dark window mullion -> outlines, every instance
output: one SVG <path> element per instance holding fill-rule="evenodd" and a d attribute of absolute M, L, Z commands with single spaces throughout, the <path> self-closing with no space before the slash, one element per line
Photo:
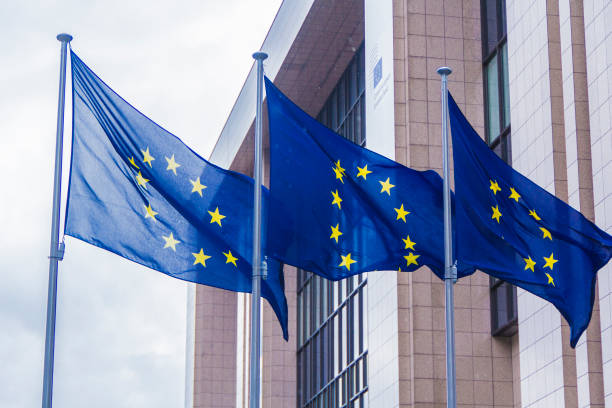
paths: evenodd
<path fill-rule="evenodd" d="M 367 377 L 364 372 L 363 386 L 359 386 L 355 381 L 349 382 L 355 373 L 361 372 L 361 367 L 367 367 L 367 346 L 360 350 L 362 333 L 354 331 L 362 330 L 362 324 L 354 320 L 363 314 L 359 309 L 356 301 L 362 299 L 366 290 L 367 279 L 344 281 L 333 290 L 335 284 L 305 271 L 298 271 L 298 298 L 301 307 L 298 317 L 298 324 L 304 331 L 297 351 L 300 368 L 298 384 L 299 406 L 305 408 L 328 406 L 340 406 L 332 401 L 344 399 L 348 406 L 354 406 L 355 395 L 364 395 L 367 391 Z M 365 77 L 364 73 L 365 57 L 362 45 L 340 79 L 317 117 L 325 126 L 336 131 L 349 140 L 361 145 L 365 145 Z"/>
<path fill-rule="evenodd" d="M 507 80 L 507 35 L 505 5 L 505 0 L 481 0 L 481 29 L 482 49 L 483 87 L 486 140 L 492 150 L 502 158 L 507 164 L 511 162 L 510 134 L 511 130 Z M 491 327 L 493 335 L 512 335 L 516 330 L 516 287 L 502 280 L 490 276 L 491 316 Z M 497 108 L 497 113 L 491 110 Z"/>

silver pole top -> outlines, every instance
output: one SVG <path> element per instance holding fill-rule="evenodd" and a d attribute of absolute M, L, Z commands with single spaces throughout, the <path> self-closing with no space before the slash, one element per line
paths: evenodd
<path fill-rule="evenodd" d="M 65 33 L 61 33 L 56 36 L 57 40 L 61 42 L 66 42 L 66 43 L 70 42 L 73 38 L 70 34 Z"/>
<path fill-rule="evenodd" d="M 448 67 L 442 66 L 444 67 L 440 67 L 437 69 L 437 73 L 442 76 L 446 76 L 451 74 L 452 73 L 452 69 Z"/>
<path fill-rule="evenodd" d="M 252 56 L 254 59 L 263 61 L 264 60 L 267 58 L 268 58 L 268 54 L 264 52 L 256 52 L 252 54 Z"/>

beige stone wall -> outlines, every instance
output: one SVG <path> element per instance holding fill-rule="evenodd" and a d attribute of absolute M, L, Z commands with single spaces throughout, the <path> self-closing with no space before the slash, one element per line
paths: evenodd
<path fill-rule="evenodd" d="M 285 291 L 288 303 L 289 317 L 289 342 L 285 341 L 282 336 L 282 332 L 277 318 L 273 311 L 265 301 L 263 311 L 262 372 L 262 386 L 263 408 L 296 407 L 296 377 L 297 373 L 296 362 L 296 325 L 297 317 L 296 313 L 297 301 L 297 272 L 295 267 L 285 266 Z"/>
<path fill-rule="evenodd" d="M 513 166 L 531 179 L 579 210 L 588 218 L 594 219 L 592 163 L 584 20 L 583 14 L 584 6 L 581 0 L 567 0 L 532 3 L 508 0 L 508 30 Z M 519 329 L 521 368 L 520 377 L 522 406 L 594 407 L 603 406 L 603 375 L 599 305 L 596 300 L 593 318 L 587 331 L 574 350 L 569 347 L 569 328 L 553 306 L 521 290 L 519 296 Z"/>
<path fill-rule="evenodd" d="M 594 220 L 593 185 L 591 154 L 591 140 L 590 129 L 584 21 L 583 8 L 583 0 L 560 0 L 559 5 L 559 19 L 563 97 L 564 121 L 566 153 L 568 203 L 580 211 L 590 220 Z M 592 319 L 586 332 L 581 338 L 575 350 L 576 371 L 577 403 L 579 407 L 603 407 L 604 402 L 600 315 L 599 310 L 599 297 L 596 292 Z"/>
<path fill-rule="evenodd" d="M 441 173 L 442 163 L 441 136 L 440 79 L 435 69 L 444 65 L 451 67 L 453 71 L 449 78 L 449 88 L 455 99 L 477 131 L 484 135 L 480 9 L 480 0 L 451 1 L 410 0 L 394 2 L 394 53 L 396 144 L 396 161 L 419 170 L 433 169 Z M 424 269 L 411 274 L 398 273 L 400 403 L 401 407 L 445 407 L 446 393 L 444 284 L 428 270 Z M 512 339 L 491 338 L 490 317 L 489 278 L 481 273 L 476 273 L 473 277 L 460 280 L 455 286 L 457 393 L 458 406 L 509 407 L 514 403 L 513 368 L 518 366 L 516 358 L 513 365 Z"/>
<path fill-rule="evenodd" d="M 612 175 L 612 125 L 612 64 L 610 42 L 612 3 L 599 0 L 522 1 L 507 0 L 508 40 L 513 166 L 528 177 L 577 208 L 609 232 L 612 228 Z M 493 338 L 490 334 L 489 278 L 480 272 L 455 285 L 455 303 L 458 407 L 602 407 L 604 396 L 612 407 L 612 270 L 609 264 L 600 274 L 599 289 L 600 311 L 596 306 L 593 322 L 575 351 L 569 348 L 568 327 L 553 306 L 523 291 L 519 291 L 519 333 L 511 338 Z M 451 92 L 475 129 L 484 136 L 480 0 L 393 0 L 394 83 L 396 160 L 413 168 L 442 170 L 439 66 L 448 65 L 454 70 L 448 81 Z M 445 407 L 445 368 L 444 285 L 430 271 L 423 269 L 415 273 L 397 273 L 397 299 L 399 396 L 395 388 L 388 390 L 401 407 Z M 248 350 L 236 348 L 248 344 L 248 327 L 237 321 L 238 295 L 199 285 L 196 299 L 195 389 L 194 407 L 235 407 L 237 390 L 248 390 Z M 303 29 L 289 55 L 289 64 L 281 69 L 277 78 L 308 111 L 316 112 L 363 36 L 363 18 L 356 11 L 355 0 L 334 1 L 332 13 L 324 2 L 316 1 Z M 290 342 L 284 342 L 276 317 L 264 301 L 263 309 L 262 401 L 264 407 L 295 407 L 296 388 L 296 269 L 285 267 L 286 291 L 289 307 Z M 321 18 L 343 20 L 343 30 L 331 24 L 313 28 Z M 323 38 L 336 38 L 323 57 L 319 50 Z M 237 343 L 237 330 L 242 330 L 243 343 Z M 312 91 L 311 83 L 324 84 Z"/>
<path fill-rule="evenodd" d="M 525 2 L 518 0 L 507 0 L 508 29 L 508 48 L 513 167 L 550 192 L 567 196 L 567 190 L 563 191 L 566 168 L 565 163 L 555 166 L 565 155 L 562 94 L 559 37 L 554 35 L 558 30 L 558 11 L 554 11 L 554 2 Z M 564 370 L 569 370 L 572 366 L 565 355 L 568 351 L 562 346 L 567 340 L 567 329 L 562 326 L 560 314 L 552 305 L 520 289 L 518 293 L 521 407 L 546 406 L 564 407 L 568 390 L 575 394 L 575 387 L 564 387 Z"/>
<path fill-rule="evenodd" d="M 194 359 L 194 408 L 213 408 L 225 407 L 232 408 L 236 406 L 236 293 L 197 284 L 196 289 L 195 353 Z"/>
<path fill-rule="evenodd" d="M 612 2 L 603 0 L 580 2 L 583 8 L 583 21 L 585 29 L 586 77 L 588 91 L 589 130 L 591 147 L 591 160 L 593 183 L 594 219 L 598 226 L 612 234 L 612 143 Z M 610 263 L 598 273 L 598 283 L 600 310 L 599 315 L 600 319 L 605 407 L 612 407 L 612 287 L 611 283 L 612 264 Z M 592 334 L 589 330 L 587 341 Z"/>

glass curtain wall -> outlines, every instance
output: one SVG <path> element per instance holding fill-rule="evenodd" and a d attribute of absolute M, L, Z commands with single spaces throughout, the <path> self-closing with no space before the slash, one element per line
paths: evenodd
<path fill-rule="evenodd" d="M 486 140 L 492 150 L 505 161 L 511 165 L 510 126 L 510 113 L 507 38 L 506 15 L 506 0 L 481 0 L 481 6 L 483 70 L 483 78 Z M 517 312 L 516 287 L 504 281 L 490 277 L 491 321 L 492 335 L 512 336 L 517 330 Z"/>
<path fill-rule="evenodd" d="M 298 270 L 297 283 L 297 395 L 298 407 L 305 408 L 367 407 L 367 286 L 366 274 L 358 275 L 337 282 L 329 281 L 306 271 Z M 343 74 L 318 116 L 318 120 L 344 137 L 360 145 L 365 146 L 365 85 L 364 50 L 362 45 Z"/>

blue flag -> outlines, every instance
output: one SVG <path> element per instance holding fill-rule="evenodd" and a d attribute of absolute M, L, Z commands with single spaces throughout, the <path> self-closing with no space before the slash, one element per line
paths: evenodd
<path fill-rule="evenodd" d="M 253 180 L 243 175 L 222 169 L 204 160 L 175 137 L 142 114 L 124 100 L 98 78 L 75 54 L 71 51 L 73 90 L 73 135 L 70 180 L 64 233 L 176 278 L 238 292 L 251 292 L 252 265 Z M 269 260 L 268 278 L 262 282 L 262 294 L 274 309 L 287 339 L 287 307 L 281 266 L 277 261 Z"/>
<path fill-rule="evenodd" d="M 606 264 L 612 255 L 612 237 L 597 227 L 577 211 L 514 170 L 497 156 L 481 139 L 471 126 L 449 94 L 449 108 L 454 157 L 457 242 L 456 247 L 458 259 L 498 278 L 516 285 L 552 303 L 566 319 L 571 329 L 571 346 L 574 347 L 590 321 L 593 305 L 597 271 Z"/>
<path fill-rule="evenodd" d="M 429 266 L 441 279 L 444 273 L 442 180 L 435 171 L 415 171 L 349 141 L 322 125 L 303 111 L 286 97 L 266 78 L 266 90 L 270 132 L 271 180 L 271 192 L 268 246 L 269 254 L 284 262 L 307 270 L 329 279 L 336 280 L 363 272 L 377 270 L 393 270 L 412 271 L 424 265 Z M 471 268 L 459 268 L 459 276 L 471 273 Z"/>

